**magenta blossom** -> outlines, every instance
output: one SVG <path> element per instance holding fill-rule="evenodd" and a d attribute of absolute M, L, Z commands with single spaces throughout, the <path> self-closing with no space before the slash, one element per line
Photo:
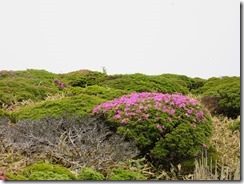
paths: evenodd
<path fill-rule="evenodd" d="M 6 174 L 6 170 L 2 170 L 1 173 L 1 175 L 5 175 Z"/>
<path fill-rule="evenodd" d="M 6 174 L 6 170 L 2 170 L 1 173 L 2 176 L 0 176 L 0 180 L 8 180 L 8 178 L 4 175 Z"/>
<path fill-rule="evenodd" d="M 120 119 L 122 117 L 120 116 L 122 115 L 118 114 L 114 116 L 114 119 Z"/>
<path fill-rule="evenodd" d="M 175 120 L 179 121 L 184 115 L 192 121 L 192 123 L 202 123 L 206 120 L 204 116 L 204 112 L 199 109 L 199 103 L 195 100 L 181 94 L 166 94 L 154 92 L 150 93 L 151 92 L 144 92 L 140 93 L 135 93 L 129 94 L 113 100 L 108 101 L 99 105 L 93 109 L 93 114 L 107 114 L 109 119 L 116 122 L 124 124 L 129 123 L 133 121 L 141 122 L 142 121 L 157 121 L 161 117 L 166 117 L 169 122 L 173 122 Z M 155 118 L 158 117 L 158 119 Z"/>

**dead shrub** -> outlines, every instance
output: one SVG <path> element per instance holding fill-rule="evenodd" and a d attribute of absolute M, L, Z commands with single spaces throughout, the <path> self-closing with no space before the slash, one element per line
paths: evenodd
<path fill-rule="evenodd" d="M 20 152 L 28 157 L 30 157 L 35 154 L 40 154 L 50 159 L 54 162 L 61 164 L 66 167 L 68 167 L 72 170 L 77 170 L 84 166 L 93 168 L 101 171 L 108 167 L 109 167 L 127 159 L 130 159 L 138 155 L 138 151 L 134 143 L 124 140 L 124 138 L 116 134 L 110 130 L 106 123 L 96 118 L 77 116 L 73 117 L 64 116 L 59 118 L 46 118 L 39 120 L 32 121 L 28 120 L 23 120 L 12 126 L 10 124 L 0 125 L 0 138 L 2 141 L 2 146 L 5 150 L 10 148 L 15 152 Z"/>

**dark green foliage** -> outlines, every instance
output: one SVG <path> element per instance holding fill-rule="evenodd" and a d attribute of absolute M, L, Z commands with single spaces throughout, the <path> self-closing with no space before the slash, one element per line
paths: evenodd
<path fill-rule="evenodd" d="M 209 108 L 213 114 L 221 114 L 225 115 L 229 117 L 236 118 L 240 113 L 240 77 L 224 77 L 220 78 L 212 78 L 208 79 L 204 86 L 200 88 L 197 92 L 197 93 L 202 95 L 203 97 L 202 102 Z"/>
<path fill-rule="evenodd" d="M 127 170 L 122 168 L 116 168 L 115 170 L 114 168 L 110 174 L 109 173 L 108 180 L 145 180 L 147 179 L 144 175 L 139 172 Z"/>
<path fill-rule="evenodd" d="M 211 127 L 206 123 L 205 125 L 193 127 L 187 122 L 184 123 L 179 125 L 175 128 L 171 132 L 166 134 L 164 138 L 158 141 L 155 146 L 151 151 L 151 154 L 155 156 L 159 161 L 160 159 L 159 164 L 160 162 L 169 169 L 169 165 L 166 163 L 171 163 L 175 165 L 179 163 L 183 164 L 184 167 L 184 161 L 192 161 L 193 164 L 194 162 L 194 158 L 201 152 L 203 143 L 208 144 L 206 145 L 210 146 L 210 142 L 211 141 L 206 138 L 210 136 L 211 131 Z"/>
<path fill-rule="evenodd" d="M 168 130 L 163 136 L 157 129 L 154 124 L 147 121 L 138 123 L 134 122 L 125 126 L 118 127 L 117 132 L 122 135 L 136 140 L 137 145 L 141 152 L 141 156 L 149 156 L 148 159 L 157 166 L 162 166 L 166 169 L 170 169 L 170 163 L 176 165 L 180 163 L 182 164 L 186 160 L 192 159 L 193 162 L 195 157 L 196 158 L 200 152 L 202 148 L 202 144 L 205 143 L 210 147 L 210 142 L 209 138 L 212 132 L 212 127 L 210 121 L 203 123 L 199 126 L 193 127 L 192 124 L 185 119 L 182 120 L 179 125 L 171 126 L 169 121 L 167 125 L 167 120 L 162 118 L 163 123 Z M 209 155 L 211 154 L 209 150 Z"/>
<path fill-rule="evenodd" d="M 75 115 L 76 114 L 82 115 L 87 114 L 89 114 L 95 106 L 103 102 L 104 102 L 104 100 L 98 97 L 90 95 L 82 94 L 74 96 L 64 98 L 62 99 L 49 101 L 45 101 L 37 104 L 35 106 L 25 107 L 22 108 L 17 111 L 12 113 L 12 119 L 16 122 L 22 119 L 40 119 L 49 116 L 56 117 L 61 115 L 64 113 Z"/>
<path fill-rule="evenodd" d="M 185 94 L 189 93 L 188 89 L 186 87 L 182 86 L 174 81 L 172 81 L 166 77 L 160 76 L 152 76 L 136 73 L 138 74 L 122 75 L 113 75 L 109 76 L 103 81 L 99 83 L 99 85 L 123 90 L 128 90 L 131 92 L 153 92 L 172 93 L 180 93 Z"/>
<path fill-rule="evenodd" d="M 74 86 L 84 87 L 97 84 L 106 77 L 106 74 L 100 72 L 85 70 L 82 70 L 78 71 L 72 72 L 65 74 L 61 75 L 61 76 L 63 80 L 64 81 L 71 86 L 76 87 Z"/>
<path fill-rule="evenodd" d="M 80 172 L 77 177 L 77 180 L 93 180 L 91 181 L 96 180 L 104 180 L 105 178 L 101 173 L 97 172 L 94 170 L 90 168 L 84 167 Z"/>
<path fill-rule="evenodd" d="M 103 99 L 109 100 L 120 97 L 121 96 L 125 94 L 131 93 L 129 91 L 117 89 L 106 87 L 104 87 L 96 85 L 92 85 L 85 88 L 77 87 L 72 87 L 65 89 L 65 94 L 66 92 L 67 96 L 73 96 L 81 94 L 91 95 L 96 96 Z"/>
<path fill-rule="evenodd" d="M 173 82 L 177 83 L 182 86 L 187 88 L 188 90 L 192 92 L 193 91 L 203 86 L 205 82 L 205 80 L 200 78 L 191 78 L 184 75 L 170 74 L 163 74 L 159 76 L 161 76 L 167 78 Z"/>
<path fill-rule="evenodd" d="M 203 85 L 207 82 L 206 81 L 205 79 L 197 78 L 193 78 L 193 82 L 191 83 L 190 90 L 192 93 L 196 93 L 194 92 L 196 91 L 203 86 L 205 86 Z"/>
<path fill-rule="evenodd" d="M 45 163 L 37 163 L 30 166 L 29 166 L 20 172 L 19 174 L 27 178 L 27 180 L 76 180 L 76 179 L 75 175 L 66 168 L 56 165 Z"/>
<path fill-rule="evenodd" d="M 64 89 L 64 93 L 68 96 L 62 99 L 42 102 L 30 107 L 24 107 L 15 112 L 13 112 L 11 116 L 13 121 L 17 121 L 23 119 L 39 119 L 47 116 L 51 116 L 56 117 L 64 113 L 64 112 L 73 114 L 77 114 L 81 115 L 88 114 L 97 105 L 101 103 L 105 100 L 109 100 L 129 93 L 128 91 L 102 87 L 95 85 L 93 86 L 89 86 L 86 88 L 76 87 L 72 87 Z"/>

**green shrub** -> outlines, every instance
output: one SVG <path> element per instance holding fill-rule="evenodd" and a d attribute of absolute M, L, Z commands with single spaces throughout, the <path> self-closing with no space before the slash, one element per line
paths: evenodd
<path fill-rule="evenodd" d="M 1 78 L 0 79 L 0 105 L 11 105 L 12 103 L 19 102 L 30 99 L 34 101 L 39 101 L 44 99 L 47 95 L 54 94 L 59 91 L 59 89 L 54 80 L 57 76 L 58 75 L 42 70 L 27 70 L 25 71 L 1 71 L 0 74 Z"/>
<path fill-rule="evenodd" d="M 177 83 L 182 86 L 187 88 L 189 91 L 193 92 L 204 85 L 205 81 L 204 79 L 198 78 L 191 78 L 184 75 L 168 74 L 163 74 L 159 76 L 161 76 L 169 79 L 173 82 Z"/>
<path fill-rule="evenodd" d="M 171 94 L 153 93 L 143 92 L 145 93 L 134 93 L 130 95 L 126 95 L 99 105 L 93 111 L 94 115 L 99 115 L 102 117 L 107 119 L 113 126 L 117 127 L 117 132 L 127 137 L 127 138 L 135 140 L 143 156 L 147 155 L 157 163 L 163 164 L 168 167 L 170 163 L 177 164 L 184 161 L 185 159 L 194 158 L 198 152 L 202 150 L 202 145 L 207 144 L 210 148 L 209 138 L 212 132 L 212 125 L 210 117 L 201 105 L 195 100 L 183 95 L 177 94 L 169 95 Z"/>
<path fill-rule="evenodd" d="M 80 172 L 77 177 L 78 180 L 104 180 L 105 178 L 101 173 L 97 172 L 90 168 L 84 167 Z"/>
<path fill-rule="evenodd" d="M 169 79 L 165 77 L 159 76 L 150 76 L 142 74 L 138 74 L 115 75 L 109 76 L 98 84 L 102 86 L 110 87 L 112 88 L 124 90 L 128 90 L 131 92 L 146 92 L 144 91 L 151 92 L 174 93 L 180 93 L 185 94 L 189 93 L 188 89 L 186 87 L 182 86 L 174 81 L 172 81 Z"/>
<path fill-rule="evenodd" d="M 147 179 L 144 175 L 139 172 L 127 170 L 122 168 L 116 168 L 115 170 L 114 168 L 110 174 L 109 173 L 108 180 L 145 180 Z"/>
<path fill-rule="evenodd" d="M 23 119 L 40 119 L 48 116 L 49 117 L 57 117 L 65 113 L 75 115 L 75 114 L 82 115 L 90 113 L 94 107 L 100 103 L 104 102 L 104 100 L 98 97 L 90 95 L 82 94 L 79 95 L 70 97 L 66 97 L 58 100 L 46 101 L 39 103 L 34 106 L 20 108 L 19 110 L 14 112 L 11 114 L 12 118 L 12 120 L 16 122 Z"/>
<path fill-rule="evenodd" d="M 229 117 L 235 118 L 240 115 L 240 77 L 224 77 L 220 78 L 211 78 L 207 80 L 203 87 L 199 88 L 198 92 L 197 93 L 202 95 L 203 96 L 202 100 L 204 104 L 205 105 L 210 109 L 213 114 L 220 114 L 225 115 Z"/>
<path fill-rule="evenodd" d="M 21 175 L 16 175 L 7 171 L 6 174 L 6 178 L 7 176 L 8 180 L 29 180 L 27 178 Z"/>
<path fill-rule="evenodd" d="M 104 87 L 96 85 L 92 85 L 85 88 L 78 87 L 74 87 L 66 88 L 64 92 L 65 92 L 67 96 L 73 96 L 83 94 L 96 96 L 103 99 L 109 100 L 122 96 L 122 95 L 130 93 L 129 91 L 116 89 L 112 88 Z"/>
<path fill-rule="evenodd" d="M 36 163 L 22 170 L 19 174 L 27 178 L 27 180 L 75 180 L 76 178 L 74 174 L 70 172 L 67 168 L 62 167 L 58 165 L 56 165 L 45 163 Z"/>
<path fill-rule="evenodd" d="M 206 80 L 201 78 L 195 77 L 197 78 L 193 78 L 193 82 L 191 84 L 190 89 L 191 93 L 195 94 L 197 90 L 203 86 L 204 86 L 204 85 L 206 82 Z"/>
<path fill-rule="evenodd" d="M 67 175 L 56 173 L 52 171 L 33 171 L 29 177 L 28 180 L 70 180 L 70 179 Z"/>
<path fill-rule="evenodd" d="M 83 87 L 84 87 L 97 84 L 99 82 L 105 78 L 106 76 L 106 74 L 100 72 L 85 70 L 81 70 L 79 71 L 72 72 L 65 74 L 61 75 L 61 77 L 63 80 L 64 81 L 71 86 L 76 87 L 76 86 Z"/>

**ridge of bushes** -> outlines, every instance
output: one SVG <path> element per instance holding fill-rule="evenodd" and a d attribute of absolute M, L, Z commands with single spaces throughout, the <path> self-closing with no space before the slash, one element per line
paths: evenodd
<path fill-rule="evenodd" d="M 87 70 L 88 69 L 83 69 L 81 70 L 72 72 L 60 75 L 61 79 L 70 86 L 75 87 L 79 86 L 80 87 L 85 87 L 97 84 L 106 77 L 106 74 L 100 72 Z"/>
<path fill-rule="evenodd" d="M 53 154 L 50 162 L 59 163 L 62 173 L 53 164 L 39 163 L 29 166 L 16 176 L 8 172 L 5 177 L 16 180 L 71 180 L 78 179 L 68 169 L 84 168 L 77 175 L 83 180 L 101 180 L 105 179 L 114 180 L 135 180 L 146 179 L 141 173 L 133 170 L 120 168 L 111 156 L 114 150 L 120 159 L 127 154 L 128 158 L 132 158 L 132 152 L 135 148 L 134 155 L 135 159 L 143 157 L 155 170 L 165 169 L 169 171 L 172 164 L 176 167 L 181 166 L 181 174 L 192 173 L 195 158 L 199 158 L 208 152 L 208 158 L 216 158 L 215 148 L 211 144 L 210 138 L 213 133 L 212 119 L 208 111 L 215 115 L 222 115 L 234 118 L 240 115 L 240 77 L 223 77 L 219 78 L 213 77 L 209 79 L 191 78 L 184 75 L 166 74 L 150 76 L 138 73 L 132 74 L 107 75 L 107 73 L 87 70 L 81 70 L 64 74 L 56 74 L 42 70 L 29 69 L 25 71 L 0 71 L 0 117 L 1 129 L 0 134 L 2 138 L 1 152 L 18 150 L 17 154 L 39 154 L 38 149 L 42 155 L 49 155 L 49 148 L 46 143 L 53 143 L 49 137 L 56 136 L 55 140 L 60 140 L 63 146 L 54 150 L 51 144 Z M 99 158 L 104 157 L 103 168 L 96 158 L 95 152 L 76 152 L 77 148 L 86 150 L 83 145 L 101 149 Z M 228 128 L 231 133 L 240 131 L 240 120 L 236 119 Z M 191 94 L 197 95 L 198 101 L 190 97 Z M 58 131 L 64 131 L 64 134 L 53 134 Z M 60 129 L 54 127 L 52 123 L 57 123 Z M 36 134 L 42 135 L 40 139 L 36 139 Z M 87 119 L 81 119 L 82 115 L 87 115 Z M 107 148 L 99 141 L 105 141 Z M 6 133 L 13 139 L 11 140 L 6 137 Z M 77 126 L 77 122 L 81 123 L 82 127 Z M 35 145 L 35 140 L 41 142 Z M 46 146 L 46 151 L 40 148 Z M 64 149 L 69 147 L 73 145 L 72 149 Z M 60 166 L 65 166 L 65 172 Z M 71 129 L 64 129 L 65 125 Z M 106 153 L 107 158 L 102 154 Z M 63 152 L 59 150 L 62 147 Z"/>
<path fill-rule="evenodd" d="M 218 78 L 215 77 L 208 79 L 204 85 L 196 91 L 196 92 L 202 96 L 202 101 L 210 110 L 213 114 L 221 114 L 230 117 L 235 118 L 239 116 L 240 114 L 240 103 L 241 105 L 240 98 L 241 97 L 240 90 L 240 77 L 224 77 Z"/>
<path fill-rule="evenodd" d="M 30 99 L 34 101 L 40 101 L 44 99 L 48 95 L 52 95 L 58 92 L 59 88 L 55 83 L 54 79 L 57 78 L 58 75 L 48 72 L 44 70 L 39 70 L 27 69 L 29 70 L 21 71 L 0 71 L 0 105 L 3 106 L 8 106 L 16 102 L 20 102 L 24 100 L 28 100 Z"/>
<path fill-rule="evenodd" d="M 65 113 L 67 114 L 74 115 L 82 115 L 89 114 L 95 106 L 105 101 L 105 100 L 95 96 L 91 95 L 83 94 L 78 95 L 69 97 L 65 97 L 61 99 L 48 101 L 41 102 L 33 106 L 22 107 L 16 111 L 12 112 L 10 115 L 12 121 L 16 122 L 23 119 L 40 119 L 46 117 L 56 117 L 60 116 Z"/>
<path fill-rule="evenodd" d="M 165 77 L 159 76 L 151 76 L 143 74 L 138 73 L 134 74 L 116 75 L 107 76 L 104 80 L 97 84 L 99 85 L 123 90 L 128 90 L 131 92 L 141 92 L 145 91 L 152 92 L 173 93 L 177 93 L 188 94 L 189 90 L 185 87 L 180 85 L 181 84 L 176 83 Z"/>
<path fill-rule="evenodd" d="M 190 92 L 193 92 L 199 88 L 203 86 L 206 81 L 205 79 L 197 78 L 198 77 L 194 78 L 191 78 L 185 75 L 169 74 L 163 74 L 158 76 L 166 77 L 172 81 L 177 83 L 181 85 L 182 86 L 186 87 Z"/>

